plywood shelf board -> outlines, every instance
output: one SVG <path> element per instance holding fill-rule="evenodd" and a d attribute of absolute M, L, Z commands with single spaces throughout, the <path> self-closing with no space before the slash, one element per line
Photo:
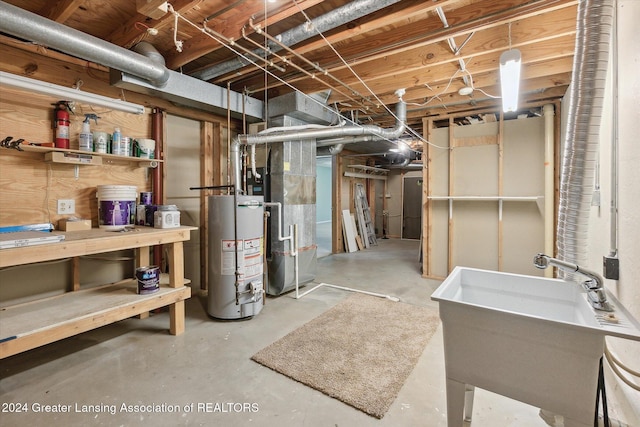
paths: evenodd
<path fill-rule="evenodd" d="M 0 340 L 13 336 L 21 337 L 26 334 L 51 329 L 89 317 L 96 318 L 112 310 L 145 303 L 152 299 L 163 300 L 173 293 L 182 294 L 186 291 L 190 295 L 190 289 L 186 287 L 172 288 L 163 284 L 158 292 L 146 295 L 137 295 L 136 290 L 137 285 L 135 279 L 128 279 L 117 283 L 104 285 L 88 289 L 66 293 L 51 297 L 37 300 L 0 309 L 0 323 L 2 323 L 2 330 Z"/>
<path fill-rule="evenodd" d="M 70 149 L 66 149 L 51 147 L 44 147 L 35 145 L 21 144 L 20 148 L 25 152 L 43 153 L 42 154 L 55 152 L 64 153 L 82 154 L 95 156 L 103 158 L 105 161 L 109 161 L 132 162 L 147 163 L 151 161 L 161 163 L 163 162 L 163 160 L 143 158 L 131 156 L 120 156 L 112 154 L 93 152 Z"/>
<path fill-rule="evenodd" d="M 102 326 L 190 298 L 191 288 L 184 286 L 174 288 L 163 285 L 157 293 L 139 296 L 136 292 L 136 280 L 132 279 L 117 283 L 79 291 L 5 308 L 0 311 L 0 322 L 2 326 L 2 340 L 7 340 L 0 344 L 0 359 L 5 357 L 84 332 Z"/>
<path fill-rule="evenodd" d="M 94 229 L 83 231 L 67 232 L 53 231 L 54 234 L 65 234 L 65 241 L 44 245 L 6 249 L 0 250 L 0 267 L 13 266 L 64 258 L 108 252 L 140 247 L 159 245 L 180 241 L 186 241 L 190 239 L 190 231 L 198 229 L 195 227 L 183 226 L 175 229 L 157 229 L 149 227 L 136 227 L 131 231 L 127 232 L 111 231 L 103 229 Z"/>
<path fill-rule="evenodd" d="M 465 201 L 515 201 L 532 202 L 536 202 L 543 198 L 543 196 L 428 196 L 428 199 L 435 200 L 442 200 Z"/>

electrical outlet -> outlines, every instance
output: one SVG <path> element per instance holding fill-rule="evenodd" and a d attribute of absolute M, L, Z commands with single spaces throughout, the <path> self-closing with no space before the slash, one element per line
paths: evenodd
<path fill-rule="evenodd" d="M 57 202 L 57 213 L 60 214 L 74 214 L 75 212 L 75 201 L 72 199 L 59 199 Z"/>

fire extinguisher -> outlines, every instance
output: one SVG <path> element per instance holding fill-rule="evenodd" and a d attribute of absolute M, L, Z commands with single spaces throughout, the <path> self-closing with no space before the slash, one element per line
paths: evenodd
<path fill-rule="evenodd" d="M 55 147 L 67 149 L 69 148 L 69 127 L 70 123 L 69 116 L 68 105 L 67 101 L 60 101 L 55 104 L 54 117 L 55 141 Z"/>

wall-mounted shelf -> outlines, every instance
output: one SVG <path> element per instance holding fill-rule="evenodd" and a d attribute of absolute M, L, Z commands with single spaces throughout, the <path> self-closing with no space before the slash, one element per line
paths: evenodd
<path fill-rule="evenodd" d="M 140 167 L 145 167 L 154 168 L 164 161 L 161 160 L 142 158 L 130 156 L 120 156 L 111 154 L 90 152 L 77 150 L 38 146 L 34 145 L 20 144 L 19 146 L 22 151 L 27 152 L 41 153 L 45 156 L 45 160 L 50 162 L 80 165 L 99 165 L 128 163 Z M 90 156 L 91 161 L 87 160 Z"/>
<path fill-rule="evenodd" d="M 536 202 L 544 198 L 541 196 L 429 196 L 426 198 L 433 200 L 474 201 L 515 201 L 528 202 L 532 201 Z"/>
<path fill-rule="evenodd" d="M 449 217 L 451 218 L 453 214 L 453 201 L 468 201 L 472 202 L 493 201 L 499 201 L 499 216 L 502 220 L 502 206 L 503 202 L 536 202 L 538 208 L 541 214 L 543 213 L 544 205 L 543 207 L 544 196 L 427 196 L 427 199 L 435 201 L 449 201 Z"/>
<path fill-rule="evenodd" d="M 360 172 L 355 172 L 345 171 L 343 176 L 350 177 L 368 179 L 374 179 L 385 180 L 387 179 L 386 175 L 389 169 L 378 168 L 362 165 L 349 165 L 346 167 L 362 171 Z"/>

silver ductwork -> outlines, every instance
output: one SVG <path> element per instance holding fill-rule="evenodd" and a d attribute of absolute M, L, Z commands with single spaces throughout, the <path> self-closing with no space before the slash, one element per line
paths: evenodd
<path fill-rule="evenodd" d="M 394 140 L 400 137 L 403 133 L 405 129 L 406 113 L 406 105 L 403 101 L 399 101 L 396 105 L 396 127 L 389 129 L 385 129 L 374 125 L 354 126 L 316 128 L 265 134 L 249 135 L 238 135 L 233 141 L 230 148 L 231 154 L 232 167 L 234 174 L 234 182 L 238 188 L 242 181 L 240 146 L 245 145 L 263 144 L 293 140 L 326 139 L 335 138 L 335 144 L 340 143 L 339 137 L 361 136 L 372 135 L 382 139 Z"/>
<path fill-rule="evenodd" d="M 127 73 L 142 77 L 158 87 L 165 85 L 169 78 L 169 69 L 150 60 L 144 56 L 61 24 L 4 2 L 0 1 L 0 31 L 47 46 L 54 48 L 66 53 L 94 62 L 112 67 Z"/>
<path fill-rule="evenodd" d="M 176 104 L 224 115 L 229 108 L 234 118 L 245 118 L 249 121 L 261 121 L 263 117 L 263 102 L 203 81 L 166 69 L 164 58 L 151 44 L 144 42 L 138 43 L 134 48 L 135 52 L 126 49 L 19 8 L 0 1 L 0 31 L 56 49 L 74 56 L 110 67 L 110 83 L 114 86 L 168 100 Z"/>
<path fill-rule="evenodd" d="M 316 145 L 316 156 L 331 156 L 336 155 L 342 152 L 344 148 L 344 144 L 336 144 L 334 145 L 327 146 L 321 147 L 317 147 Z"/>
<path fill-rule="evenodd" d="M 284 45 L 290 47 L 308 39 L 317 36 L 318 32 L 323 33 L 344 24 L 394 4 L 400 0 L 355 0 L 326 14 L 311 20 L 311 26 L 307 23 L 302 24 L 292 29 L 275 36 Z M 241 57 L 236 58 L 201 70 L 190 75 L 203 80 L 210 80 L 214 78 L 239 69 L 251 63 Z M 274 43 L 269 43 L 269 51 L 274 53 L 279 51 L 283 48 Z M 265 51 L 256 49 L 253 54 L 259 55 L 263 55 Z"/>
<path fill-rule="evenodd" d="M 614 11 L 613 0 L 581 0 L 578 7 L 576 43 L 571 87 L 569 97 L 569 108 L 567 129 L 561 173 L 557 236 L 558 259 L 578 264 L 587 264 L 588 226 L 599 144 L 599 131 L 601 120 Z"/>

